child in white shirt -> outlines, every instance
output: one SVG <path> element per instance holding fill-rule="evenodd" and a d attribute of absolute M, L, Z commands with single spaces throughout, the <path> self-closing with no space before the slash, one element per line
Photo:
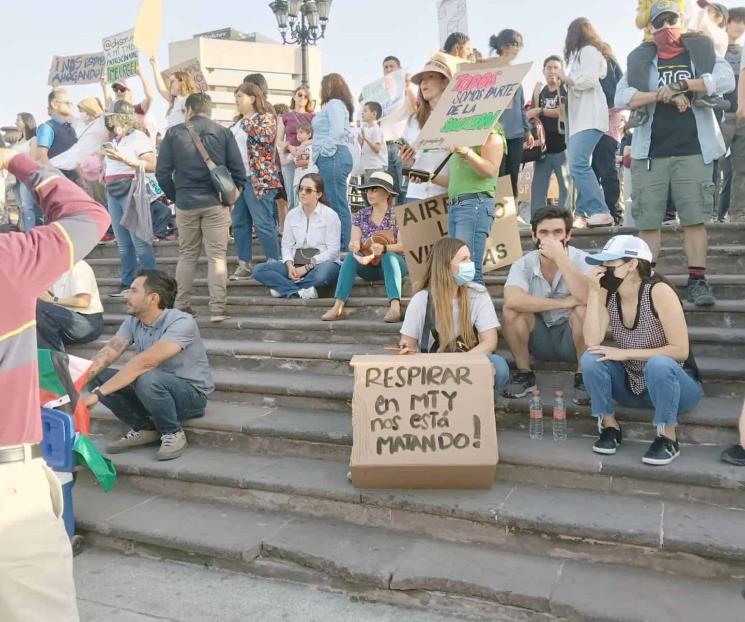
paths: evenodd
<path fill-rule="evenodd" d="M 312 159 L 312 146 L 313 130 L 310 123 L 299 123 L 297 131 L 297 136 L 300 143 L 294 150 L 294 155 L 290 156 L 294 162 L 296 167 L 293 180 L 293 193 L 296 199 L 296 205 L 299 205 L 298 189 L 301 178 L 310 173 L 317 173 L 318 169 Z"/>
<path fill-rule="evenodd" d="M 361 167 L 364 171 L 364 183 L 368 181 L 373 172 L 387 170 L 388 162 L 388 153 L 382 129 L 378 123 L 382 114 L 382 106 L 377 102 L 365 102 L 361 116 L 366 125 L 360 132 L 359 140 L 361 147 Z"/>

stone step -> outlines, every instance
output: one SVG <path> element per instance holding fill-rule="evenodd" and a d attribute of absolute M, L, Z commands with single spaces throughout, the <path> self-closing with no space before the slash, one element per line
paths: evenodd
<path fill-rule="evenodd" d="M 452 597 L 451 612 L 480 611 L 479 619 L 496 619 L 496 604 L 549 613 L 576 621 L 645 622 L 653 610 L 655 622 L 697 622 L 710 616 L 715 602 L 718 619 L 738 620 L 743 608 L 738 584 L 733 581 L 669 576 L 660 572 L 546 557 L 488 547 L 451 542 L 416 534 L 399 533 L 316 518 L 257 511 L 228 504 L 176 498 L 119 484 L 107 497 L 82 477 L 74 488 L 78 528 L 95 544 L 142 555 L 152 555 L 262 575 L 268 574 L 298 581 L 317 580 L 369 600 L 396 598 L 399 603 L 411 602 L 435 612 Z M 633 598 L 609 598 L 619 594 L 633 594 Z M 540 618 L 519 616 L 522 620 L 538 622 Z"/>
<path fill-rule="evenodd" d="M 745 246 L 716 246 L 710 247 L 707 259 L 707 270 L 713 274 L 732 273 L 740 273 L 745 271 Z M 687 274 L 687 261 L 681 249 L 677 248 L 663 249 L 658 260 L 657 268 L 661 274 Z M 91 259 L 90 263 L 97 277 L 118 277 L 120 273 L 120 261 L 118 257 L 105 257 L 107 258 Z M 176 257 L 159 257 L 156 262 L 159 268 L 174 275 L 177 261 Z M 198 278 L 207 278 L 207 260 L 204 256 L 199 258 L 194 275 Z M 228 269 L 230 273 L 237 267 L 238 257 L 230 254 L 227 258 Z M 503 268 L 495 273 L 502 272 L 506 274 L 509 268 Z M 263 257 L 255 257 L 256 262 L 263 261 Z"/>
<path fill-rule="evenodd" d="M 527 412 L 497 410 L 500 465 L 497 471 L 497 480 L 633 495 L 642 495 L 674 501 L 693 500 L 744 509 L 745 470 L 723 464 L 718 458 L 723 446 L 737 441 L 737 410 L 727 408 L 723 400 L 706 397 L 697 410 L 682 417 L 679 432 L 682 445 L 682 456 L 666 468 L 656 468 L 641 464 L 641 457 L 648 447 L 654 434 L 648 412 L 619 409 L 625 441 L 615 456 L 601 456 L 590 451 L 598 432 L 593 418 L 572 408 L 569 414 L 569 436 L 566 441 L 553 442 L 550 419 L 544 420 L 545 434 L 543 441 L 530 440 L 527 433 Z M 311 459 L 348 463 L 352 444 L 352 421 L 348 413 L 241 405 L 211 400 L 205 417 L 185 422 L 190 446 L 259 455 Z M 98 437 L 117 438 L 127 429 L 104 407 L 98 404 L 92 411 L 92 433 Z M 703 435 L 707 431 L 730 435 L 718 445 L 688 444 L 692 433 Z"/>
<path fill-rule="evenodd" d="M 670 501 L 657 498 L 496 481 L 489 490 L 426 491 L 356 490 L 346 478 L 347 465 L 329 461 L 254 455 L 209 448 L 193 447 L 177 460 L 164 463 L 154 459 L 155 448 L 146 447 L 115 456 L 120 481 L 151 492 L 251 507 L 256 510 L 288 511 L 317 518 L 340 519 L 347 523 L 445 538 L 461 542 L 489 544 L 517 552 L 570 555 L 601 563 L 624 564 L 673 572 L 677 574 L 724 578 L 739 577 L 745 568 L 745 513 L 736 509 L 688 501 Z M 105 509 L 112 510 L 113 499 Z"/>
<path fill-rule="evenodd" d="M 267 289 L 253 279 L 238 281 L 228 281 L 228 304 L 252 304 L 272 306 L 275 299 L 269 300 Z M 714 274 L 707 277 L 715 296 L 721 300 L 742 300 L 745 296 L 745 275 Z M 355 282 L 349 304 L 359 306 L 358 299 L 363 298 L 365 304 L 388 305 L 385 288 L 383 281 L 370 282 L 358 278 Z M 486 275 L 486 287 L 494 298 L 502 298 L 506 276 L 505 272 L 498 275 Z M 120 291 L 121 285 L 118 277 L 104 277 L 98 280 L 99 291 L 105 295 Z M 204 306 L 204 302 L 209 293 L 206 278 L 194 280 L 193 292 L 199 301 L 196 306 Z M 679 274 L 667 277 L 670 282 L 677 287 L 680 297 L 685 298 L 688 275 Z M 410 280 L 404 280 L 403 295 L 408 298 L 412 293 Z M 113 309 L 115 304 L 123 304 L 122 299 L 106 299 L 107 307 Z M 320 292 L 323 298 L 332 298 L 334 294 L 333 288 Z"/>

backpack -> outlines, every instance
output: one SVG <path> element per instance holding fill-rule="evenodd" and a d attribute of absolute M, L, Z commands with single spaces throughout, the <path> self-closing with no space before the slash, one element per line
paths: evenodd
<path fill-rule="evenodd" d="M 615 103 L 614 103 L 617 85 L 623 76 L 623 72 L 617 62 L 612 57 L 607 60 L 607 69 L 606 76 L 599 81 L 605 95 L 607 104 L 609 109 L 615 108 Z"/>
<path fill-rule="evenodd" d="M 524 164 L 530 162 L 540 161 L 544 159 L 547 151 L 545 129 L 542 123 L 538 117 L 534 117 L 528 121 L 531 126 L 530 132 L 534 140 L 534 144 L 532 148 L 528 148 L 528 143 L 524 142 L 524 148 L 521 161 Z M 527 104 L 525 109 L 529 109 L 531 105 Z"/>

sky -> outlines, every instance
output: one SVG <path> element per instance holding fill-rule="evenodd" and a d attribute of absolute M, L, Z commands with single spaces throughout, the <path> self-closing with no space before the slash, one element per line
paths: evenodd
<path fill-rule="evenodd" d="M 0 56 L 6 60 L 0 75 L 0 126 L 14 124 L 17 112 L 27 111 L 37 115 L 37 121 L 46 119 L 47 78 L 52 56 L 95 52 L 101 49 L 101 38 L 133 27 L 140 0 L 119 0 L 115 3 L 99 0 L 76 0 L 67 3 L 47 0 L 6 0 L 3 4 L 3 35 L 0 39 Z M 345 77 L 356 96 L 364 85 L 380 77 L 383 57 L 390 54 L 398 56 L 407 68 L 416 72 L 439 45 L 436 0 L 333 0 L 326 37 L 320 43 L 324 73 L 337 72 Z M 489 36 L 505 28 L 512 28 L 524 34 L 524 47 L 517 62 L 533 62 L 534 66 L 524 82 L 528 95 L 539 78 L 542 59 L 551 54 L 561 54 L 568 24 L 576 17 L 587 16 L 621 61 L 642 38 L 634 23 L 636 0 L 468 0 L 468 33 L 475 47 L 487 54 Z M 159 57 L 162 68 L 168 66 L 168 42 L 191 38 L 193 34 L 231 26 L 243 32 L 257 32 L 281 40 L 268 0 L 163 0 L 163 27 Z M 71 100 L 75 102 L 89 95 L 100 95 L 100 85 L 70 87 Z M 160 101 L 154 111 L 164 114 L 166 105 Z M 148 73 L 151 69 L 145 57 L 140 56 Z"/>

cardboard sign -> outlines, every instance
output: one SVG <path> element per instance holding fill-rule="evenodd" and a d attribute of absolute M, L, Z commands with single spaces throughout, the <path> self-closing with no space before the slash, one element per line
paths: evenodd
<path fill-rule="evenodd" d="M 493 368 L 485 354 L 420 354 L 405 356 L 354 356 L 351 361 L 355 376 L 352 411 L 353 423 L 353 445 L 350 464 L 353 485 L 362 488 L 417 488 L 438 489 L 461 488 L 489 488 L 495 478 L 498 456 L 493 391 Z"/>
<path fill-rule="evenodd" d="M 465 63 L 460 65 L 459 69 L 447 87 L 413 145 L 417 149 L 423 149 L 479 146 L 483 144 L 504 110 L 510 106 L 513 98 L 533 63 L 510 66 L 504 66 L 504 61 L 488 61 L 481 63 Z"/>
<path fill-rule="evenodd" d="M 133 39 L 134 45 L 141 51 L 150 56 L 156 56 L 160 40 L 162 20 L 162 0 L 142 0 L 135 23 Z"/>
<path fill-rule="evenodd" d="M 411 282 L 415 288 L 424 275 L 427 261 L 433 245 L 436 241 L 448 235 L 448 195 L 440 195 L 436 197 L 395 207 L 396 220 L 399 227 L 399 238 L 404 247 L 404 254 Z M 522 256 L 522 249 L 517 221 L 517 213 L 509 176 L 499 178 L 495 194 L 495 216 L 490 233 L 487 239 L 482 270 L 485 273 L 513 263 Z"/>
<path fill-rule="evenodd" d="M 161 72 L 164 80 L 167 84 L 168 77 L 177 71 L 181 71 L 187 73 L 192 79 L 199 92 L 206 92 L 210 89 L 207 84 L 206 78 L 202 70 L 201 65 L 198 59 L 193 58 L 173 66 Z"/>
<path fill-rule="evenodd" d="M 97 53 L 66 56 L 53 56 L 48 78 L 48 85 L 55 87 L 66 85 L 74 85 L 95 83 L 99 81 L 103 72 L 106 63 L 104 55 L 101 51 Z"/>
<path fill-rule="evenodd" d="M 403 100 L 405 92 L 405 78 L 407 70 L 401 69 L 390 73 L 375 81 L 368 84 L 362 89 L 360 98 L 362 104 L 369 101 L 373 101 L 379 103 L 382 108 L 382 118 L 386 117 L 394 107 Z"/>
<path fill-rule="evenodd" d="M 534 171 L 534 162 L 526 163 L 521 169 L 518 176 L 518 204 L 526 203 L 530 203 L 531 199 L 531 190 Z M 549 188 L 547 194 L 547 199 L 551 199 L 558 200 L 559 196 L 559 186 L 555 175 L 552 172 L 549 183 Z"/>
<path fill-rule="evenodd" d="M 106 61 L 106 67 L 107 79 L 109 83 L 122 79 L 136 75 L 138 67 L 138 51 L 134 44 L 134 29 L 130 30 L 107 37 L 103 39 L 103 50 Z"/>
<path fill-rule="evenodd" d="M 467 12 L 467 0 L 438 0 L 438 20 L 440 47 L 443 47 L 448 36 L 452 33 L 457 32 L 468 33 Z"/>

